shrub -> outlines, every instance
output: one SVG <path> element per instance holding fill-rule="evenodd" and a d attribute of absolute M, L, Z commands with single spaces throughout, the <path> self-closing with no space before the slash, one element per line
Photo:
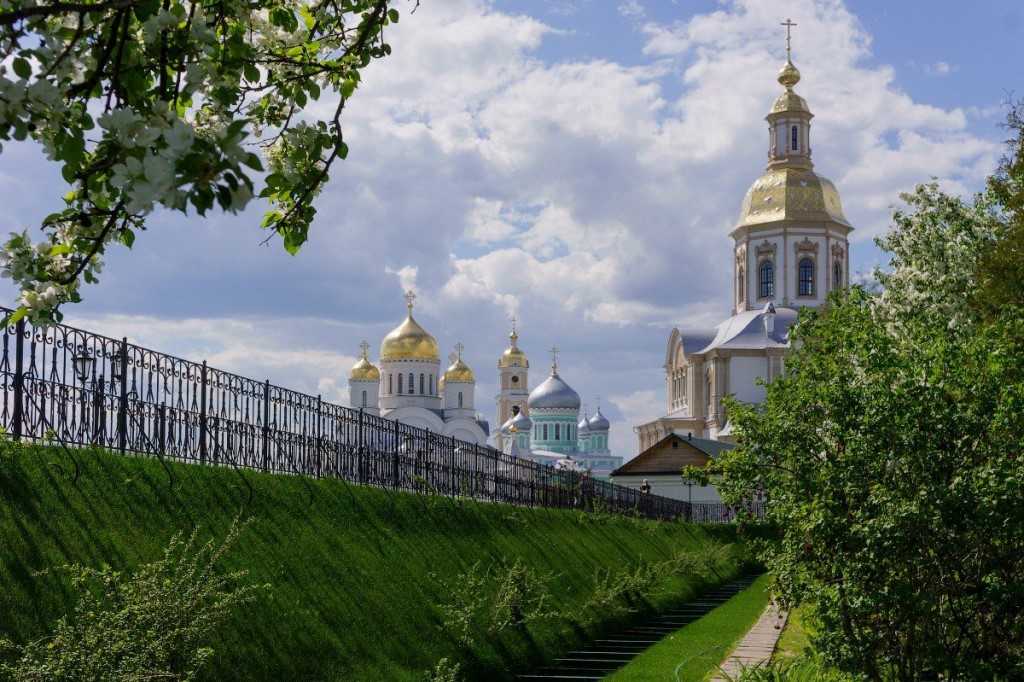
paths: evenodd
<path fill-rule="evenodd" d="M 212 540 L 197 548 L 197 529 L 185 540 L 180 533 L 173 536 L 161 559 L 142 566 L 132 575 L 106 567 L 96 569 L 73 563 L 56 569 L 68 574 L 79 598 L 72 614 L 60 618 L 49 636 L 21 645 L 2 640 L 1 647 L 14 653 L 10 660 L 0 663 L 0 677 L 22 682 L 73 680 L 141 680 L 154 678 L 185 681 L 194 679 L 214 652 L 207 644 L 210 635 L 237 607 L 255 601 L 257 591 L 269 587 L 243 584 L 244 571 L 220 573 L 216 566 L 238 538 L 246 523 L 235 520 L 222 542 L 216 546 Z"/>

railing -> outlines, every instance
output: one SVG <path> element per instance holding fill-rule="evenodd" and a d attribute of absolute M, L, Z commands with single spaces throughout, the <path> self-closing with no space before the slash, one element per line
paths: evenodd
<path fill-rule="evenodd" d="M 16 439 L 54 439 L 68 445 L 91 445 L 123 453 L 146 454 L 170 460 L 317 477 L 329 477 L 392 489 L 467 497 L 519 505 L 606 510 L 660 519 L 685 518 L 701 522 L 727 522 L 736 516 L 731 508 L 720 504 L 694 504 L 650 494 L 505 454 L 488 446 L 481 446 L 327 402 L 319 398 L 144 348 L 122 339 L 118 340 L 65 325 L 34 328 L 23 320 L 3 330 L 0 376 L 3 384 L 0 424 Z"/>

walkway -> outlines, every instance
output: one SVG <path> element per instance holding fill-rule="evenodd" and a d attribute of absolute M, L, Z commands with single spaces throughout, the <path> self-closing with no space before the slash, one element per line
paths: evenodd
<path fill-rule="evenodd" d="M 660 614 L 647 621 L 604 639 L 598 639 L 587 648 L 569 652 L 565 657 L 556 659 L 555 664 L 530 674 L 519 675 L 517 679 L 530 680 L 554 680 L 597 681 L 626 664 L 649 647 L 685 625 L 698 619 L 751 585 L 757 576 L 748 576 L 711 590 L 695 600 L 675 609 Z"/>
<path fill-rule="evenodd" d="M 778 640 L 785 626 L 788 613 L 779 610 L 773 601 L 766 609 L 754 625 L 722 664 L 721 671 L 713 678 L 713 682 L 724 682 L 738 678 L 744 669 L 764 664 L 770 660 Z"/>

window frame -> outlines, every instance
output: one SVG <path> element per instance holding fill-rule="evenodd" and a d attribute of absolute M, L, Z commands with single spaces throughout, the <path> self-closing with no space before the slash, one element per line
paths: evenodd
<path fill-rule="evenodd" d="M 758 265 L 758 300 L 775 299 L 775 266 L 773 258 L 763 258 Z M 765 277 L 765 270 L 767 270 L 769 277 Z"/>
<path fill-rule="evenodd" d="M 816 261 L 811 255 L 803 255 L 799 257 L 797 265 L 797 296 L 803 298 L 814 298 L 816 295 Z M 810 276 L 805 278 L 805 272 Z M 807 286 L 805 290 L 805 283 Z"/>

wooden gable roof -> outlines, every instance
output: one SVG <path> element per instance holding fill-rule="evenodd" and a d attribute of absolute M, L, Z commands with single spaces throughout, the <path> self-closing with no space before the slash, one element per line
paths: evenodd
<path fill-rule="evenodd" d="M 696 438 L 690 438 L 671 433 L 611 473 L 611 477 L 622 476 L 680 474 L 683 466 L 704 466 L 720 452 L 731 447 L 724 443 Z"/>

